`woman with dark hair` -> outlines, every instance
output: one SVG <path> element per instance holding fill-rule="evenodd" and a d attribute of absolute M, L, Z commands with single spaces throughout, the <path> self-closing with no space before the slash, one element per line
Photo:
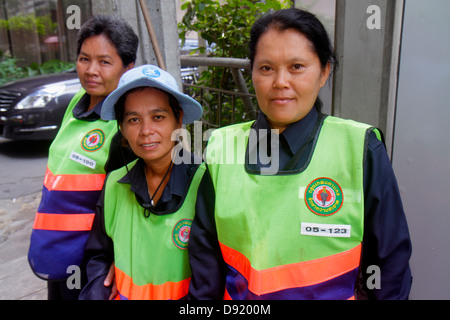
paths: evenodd
<path fill-rule="evenodd" d="M 251 63 L 251 67 L 253 67 L 256 51 L 256 46 L 258 41 L 262 34 L 266 32 L 268 28 L 276 28 L 281 31 L 292 29 L 297 31 L 306 37 L 310 41 L 323 69 L 330 67 L 332 73 L 337 70 L 339 63 L 326 31 L 322 24 L 318 24 L 317 18 L 309 12 L 301 10 L 287 10 L 285 11 L 279 11 L 278 15 L 273 16 L 269 15 L 257 20 L 252 27 L 251 32 L 251 36 L 249 46 L 249 58 Z M 322 103 L 318 96 L 314 105 L 319 112 L 321 111 Z"/>
<path fill-rule="evenodd" d="M 115 48 L 122 61 L 123 66 L 126 67 L 132 63 L 134 63 L 136 59 L 138 44 L 138 38 L 130 26 L 123 20 L 116 17 L 110 16 L 96 15 L 87 21 L 80 30 L 77 36 L 77 56 L 79 55 L 83 44 L 85 40 L 93 36 L 102 35 L 106 36 L 111 43 Z"/>
<path fill-rule="evenodd" d="M 83 25 L 78 34 L 77 62 L 76 67 L 82 88 L 71 101 L 64 115 L 60 129 L 49 150 L 48 165 L 45 175 L 41 201 L 35 217 L 28 256 L 29 263 L 36 276 L 48 281 L 48 299 L 53 300 L 66 300 L 77 299 L 80 291 L 81 281 L 78 277 L 68 288 L 67 279 L 80 265 L 86 243 L 95 213 L 95 209 L 107 171 L 123 166 L 120 138 L 117 134 L 117 121 L 103 121 L 100 116 L 104 99 L 117 87 L 121 75 L 134 66 L 138 44 L 138 38 L 131 27 L 124 21 L 110 16 L 94 16 Z M 82 273 L 78 272 L 74 276 L 78 276 Z"/>
<path fill-rule="evenodd" d="M 321 114 L 319 92 L 338 63 L 323 25 L 313 14 L 299 9 L 285 9 L 268 15 L 256 21 L 251 30 L 250 52 L 253 85 L 261 111 L 255 121 L 230 126 L 214 131 L 208 143 L 205 159 L 207 166 L 199 191 L 196 216 L 192 226 L 189 251 L 192 274 L 189 297 L 193 299 L 365 299 L 407 299 L 410 290 L 411 276 L 409 265 L 411 246 L 408 229 L 395 177 L 382 140 L 381 131 L 368 125 Z M 268 149 L 266 157 L 260 151 Z M 243 137 L 246 143 L 239 144 Z"/>

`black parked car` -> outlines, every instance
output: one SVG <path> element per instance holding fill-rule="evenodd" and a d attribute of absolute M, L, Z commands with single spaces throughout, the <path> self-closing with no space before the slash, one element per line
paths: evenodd
<path fill-rule="evenodd" d="M 18 140 L 53 140 L 58 131 L 65 111 L 70 101 L 76 92 L 80 90 L 81 86 L 75 69 L 69 71 L 56 74 L 43 75 L 20 80 L 6 84 L 0 88 L 0 133 L 4 138 Z"/>

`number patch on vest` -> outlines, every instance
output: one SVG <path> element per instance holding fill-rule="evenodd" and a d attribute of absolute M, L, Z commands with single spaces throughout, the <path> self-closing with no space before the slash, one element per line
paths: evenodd
<path fill-rule="evenodd" d="M 70 156 L 69 158 L 74 161 L 92 169 L 95 169 L 96 165 L 96 161 L 82 155 L 78 153 L 73 151 Z"/>
<path fill-rule="evenodd" d="M 351 225 L 343 225 L 327 224 L 305 223 L 301 222 L 301 235 L 317 236 L 328 237 L 351 237 Z"/>

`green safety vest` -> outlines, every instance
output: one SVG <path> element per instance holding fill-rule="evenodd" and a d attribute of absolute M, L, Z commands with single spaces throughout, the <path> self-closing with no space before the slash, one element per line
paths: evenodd
<path fill-rule="evenodd" d="M 217 130 L 213 134 L 208 145 L 206 159 L 215 189 L 215 216 L 218 238 L 224 259 L 228 266 L 227 283 L 225 297 L 235 299 L 352 299 L 360 260 L 364 218 L 363 175 L 364 157 L 368 134 L 372 130 L 370 126 L 329 116 L 324 119 L 316 140 L 312 157 L 304 172 L 296 171 L 284 174 L 270 175 L 253 174 L 246 172 L 244 163 L 251 122 L 235 125 Z M 229 164 L 232 158 L 236 164 Z"/>
<path fill-rule="evenodd" d="M 128 184 L 118 182 L 127 172 L 125 167 L 112 172 L 108 177 L 105 184 L 105 199 L 104 203 L 105 229 L 114 244 L 115 274 L 117 286 L 121 299 L 157 300 L 180 299 L 187 295 L 191 274 L 188 258 L 187 248 L 192 221 L 194 216 L 197 191 L 205 169 L 204 163 L 198 168 L 191 182 L 185 198 L 179 209 L 171 214 L 157 215 L 151 214 L 147 219 L 144 215 L 144 208 L 140 206 Z M 131 168 L 136 164 L 137 160 L 127 166 Z"/>
<path fill-rule="evenodd" d="M 60 280 L 67 278 L 70 274 L 67 270 L 69 266 L 80 265 L 83 256 L 84 249 L 95 214 L 95 207 L 100 195 L 104 180 L 106 175 L 104 167 L 109 155 L 110 145 L 112 138 L 117 132 L 117 122 L 100 120 L 92 121 L 77 120 L 73 115 L 73 109 L 86 92 L 82 89 L 72 99 L 65 113 L 60 129 L 49 150 L 48 164 L 45 176 L 41 202 L 36 214 L 32 232 L 28 257 L 30 265 L 35 273 L 40 277 L 45 279 Z"/>

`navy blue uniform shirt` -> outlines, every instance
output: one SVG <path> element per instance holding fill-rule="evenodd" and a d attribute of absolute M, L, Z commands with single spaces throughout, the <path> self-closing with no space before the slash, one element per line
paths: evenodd
<path fill-rule="evenodd" d="M 409 264 L 411 253 L 411 243 L 407 224 L 395 176 L 384 145 L 372 131 L 369 137 L 364 166 L 364 232 L 361 263 L 355 295 L 357 299 L 408 299 L 412 280 Z M 214 208 L 215 202 L 214 187 L 207 169 L 199 188 L 197 203 L 197 213 L 192 226 L 189 247 L 189 254 L 192 273 L 189 298 L 194 299 L 222 299 L 225 288 L 225 266 L 218 242 L 214 216 Z M 314 144 L 310 138 L 321 128 L 316 126 L 317 121 L 321 116 L 314 107 L 309 114 L 302 119 L 289 125 L 279 136 L 279 167 L 282 171 L 294 155 L 303 147 L 303 153 L 293 169 L 298 169 L 304 167 Z M 370 290 L 367 286 L 368 281 L 370 287 L 373 283 L 369 279 L 373 272 L 368 268 L 373 265 L 378 266 L 380 271 L 380 289 L 374 288 Z M 256 129 L 271 129 L 265 116 L 261 111 L 252 127 Z M 257 170 L 263 166 L 258 162 L 247 167 L 251 170 Z"/>

